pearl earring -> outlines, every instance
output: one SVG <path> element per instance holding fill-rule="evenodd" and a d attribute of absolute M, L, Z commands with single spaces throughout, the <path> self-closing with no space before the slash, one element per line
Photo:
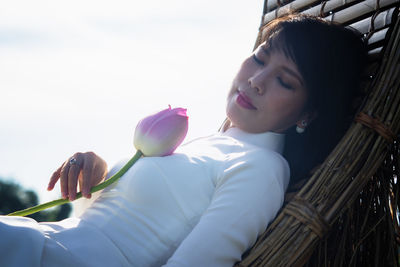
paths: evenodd
<path fill-rule="evenodd" d="M 304 133 L 305 129 L 306 125 L 307 127 L 307 123 L 304 119 L 303 121 L 302 119 L 301 124 L 302 127 L 296 126 L 296 131 L 299 135 L 300 134 Z"/>

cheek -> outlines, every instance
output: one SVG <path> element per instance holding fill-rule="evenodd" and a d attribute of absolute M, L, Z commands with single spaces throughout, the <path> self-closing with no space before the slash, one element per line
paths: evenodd
<path fill-rule="evenodd" d="M 237 89 L 237 88 L 236 84 L 235 79 L 232 83 L 231 87 L 228 92 L 227 97 L 227 103 L 229 103 L 229 102 L 233 96 L 235 92 Z"/>
<path fill-rule="evenodd" d="M 247 58 L 241 65 L 237 73 L 234 78 L 233 82 L 236 84 L 240 84 L 244 82 L 247 83 L 248 80 L 251 74 L 255 71 L 254 68 L 254 64 L 252 64 L 251 60 L 252 60 L 251 58 Z"/>
<path fill-rule="evenodd" d="M 275 114 L 277 119 L 281 119 L 282 121 L 291 122 L 297 122 L 297 121 L 302 114 L 304 109 L 305 101 L 303 97 L 295 96 L 286 97 L 282 97 L 282 93 L 279 97 L 275 98 L 274 101 L 270 102 L 271 111 Z"/>
<path fill-rule="evenodd" d="M 228 102 L 234 95 L 237 90 L 241 87 L 247 86 L 249 77 L 249 68 L 247 67 L 248 63 L 246 59 L 242 64 L 239 70 L 234 78 L 232 82 L 231 87 L 229 91 L 227 96 Z"/>

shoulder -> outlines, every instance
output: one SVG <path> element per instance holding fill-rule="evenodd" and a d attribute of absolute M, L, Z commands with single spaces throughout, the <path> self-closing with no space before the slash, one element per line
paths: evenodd
<path fill-rule="evenodd" d="M 221 173 L 220 179 L 217 180 L 216 189 L 214 197 L 223 195 L 229 201 L 247 210 L 251 214 L 257 214 L 263 218 L 267 218 L 267 222 L 273 218 L 283 203 L 285 191 L 288 185 L 290 172 L 287 161 L 278 153 L 271 150 L 255 149 L 257 150 L 250 150 L 237 157 L 232 156 L 231 160 L 228 161 Z"/>
<path fill-rule="evenodd" d="M 267 149 L 256 149 L 247 154 L 247 162 L 252 165 L 262 174 L 268 175 L 271 178 L 275 179 L 280 184 L 281 188 L 285 191 L 288 185 L 290 176 L 290 170 L 289 165 L 286 159 L 282 155 L 275 151 Z"/>
<path fill-rule="evenodd" d="M 275 184 L 283 191 L 285 191 L 289 183 L 290 173 L 289 165 L 285 158 L 280 154 L 272 150 L 255 147 L 252 147 L 242 153 L 232 153 L 228 155 L 222 171 L 226 180 L 227 176 L 233 176 L 229 174 L 235 173 L 238 176 L 244 176 L 244 179 L 248 182 L 260 184 L 271 183 Z"/>
<path fill-rule="evenodd" d="M 244 153 L 232 153 L 227 155 L 227 164 L 236 164 L 237 162 L 241 162 L 247 166 L 252 167 L 261 172 L 265 171 L 269 172 L 274 171 L 289 171 L 289 166 L 287 161 L 282 155 L 275 151 L 268 149 L 264 149 L 252 146 L 242 152 Z"/>
<path fill-rule="evenodd" d="M 282 155 L 275 151 L 268 149 L 255 148 L 250 150 L 246 153 L 246 157 L 249 162 L 259 163 L 263 163 L 262 165 L 265 167 L 288 167 L 288 163 L 284 157 Z"/>

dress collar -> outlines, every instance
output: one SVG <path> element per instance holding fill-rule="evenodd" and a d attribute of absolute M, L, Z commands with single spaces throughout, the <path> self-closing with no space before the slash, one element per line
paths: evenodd
<path fill-rule="evenodd" d="M 242 142 L 248 143 L 256 146 L 272 150 L 282 154 L 284 146 L 285 135 L 280 133 L 269 132 L 259 133 L 249 133 L 242 130 L 236 127 L 232 127 L 220 134 L 224 135 L 229 136 Z"/>

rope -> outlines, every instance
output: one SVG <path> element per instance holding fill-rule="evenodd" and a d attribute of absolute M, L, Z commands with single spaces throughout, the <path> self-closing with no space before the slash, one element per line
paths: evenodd
<path fill-rule="evenodd" d="M 360 123 L 374 130 L 380 135 L 384 138 L 391 143 L 396 139 L 396 135 L 385 125 L 377 119 L 370 116 L 363 112 L 361 112 L 356 116 L 355 121 Z"/>
<path fill-rule="evenodd" d="M 326 14 L 326 12 L 324 11 L 326 3 L 327 3 L 327 1 L 323 1 L 321 4 L 321 6 L 319 16 L 322 18 L 324 18 Z"/>
<path fill-rule="evenodd" d="M 363 39 L 367 42 L 372 36 L 375 32 L 375 20 L 377 16 L 378 16 L 381 11 L 380 10 L 380 0 L 376 0 L 375 10 L 376 10 L 374 14 L 371 16 L 369 34 Z"/>
<path fill-rule="evenodd" d="M 295 218 L 306 226 L 322 239 L 330 230 L 330 225 L 317 210 L 314 206 L 304 199 L 297 196 L 284 208 L 283 212 Z"/>

